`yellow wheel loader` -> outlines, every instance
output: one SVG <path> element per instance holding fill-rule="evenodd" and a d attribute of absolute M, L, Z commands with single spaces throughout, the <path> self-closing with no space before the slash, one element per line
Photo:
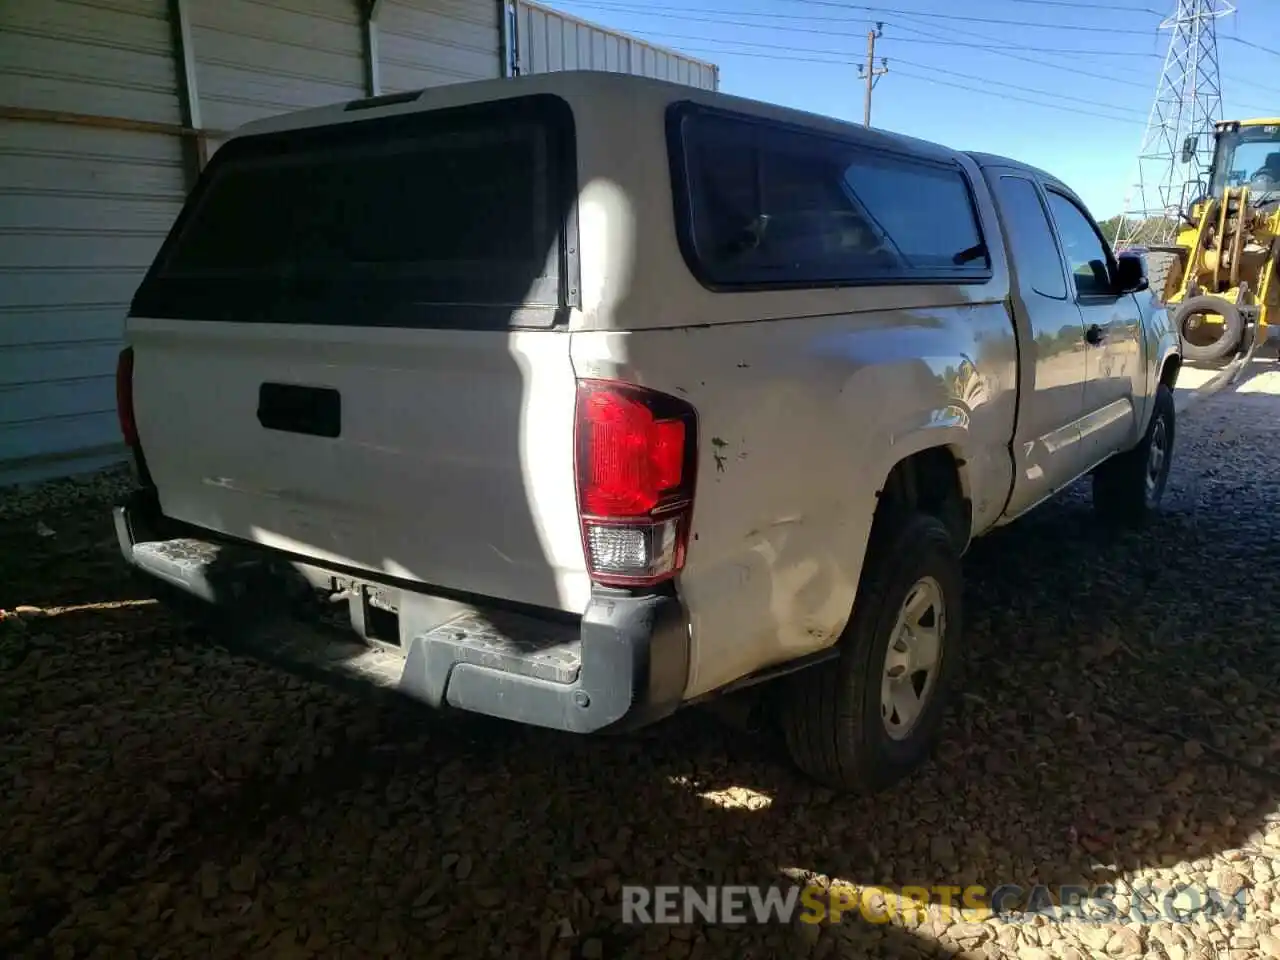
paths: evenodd
<path fill-rule="evenodd" d="M 1193 361 L 1218 361 L 1238 353 L 1251 353 L 1266 340 L 1269 317 L 1280 301 L 1280 277 L 1276 277 L 1276 263 L 1280 256 L 1280 118 L 1220 122 L 1216 125 L 1214 153 L 1207 190 L 1179 214 L 1181 221 L 1173 246 L 1148 247 L 1148 273 L 1152 294 L 1164 300 L 1183 341 L 1185 359 Z M 1183 162 L 1193 159 L 1197 144 L 1194 135 L 1183 146 Z"/>

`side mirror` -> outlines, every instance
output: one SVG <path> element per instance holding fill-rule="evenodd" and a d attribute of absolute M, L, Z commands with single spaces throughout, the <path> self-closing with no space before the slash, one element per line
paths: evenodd
<path fill-rule="evenodd" d="M 1181 155 L 1181 160 L 1182 164 L 1189 164 L 1195 159 L 1198 142 L 1198 135 L 1192 134 L 1185 138 L 1182 146 Z"/>
<path fill-rule="evenodd" d="M 1138 293 L 1148 289 L 1149 285 L 1145 258 L 1139 254 L 1129 253 L 1122 253 L 1117 258 L 1117 293 L 1122 294 Z"/>

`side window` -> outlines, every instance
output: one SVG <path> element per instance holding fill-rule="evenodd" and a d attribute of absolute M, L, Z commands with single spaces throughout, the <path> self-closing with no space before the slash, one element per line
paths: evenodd
<path fill-rule="evenodd" d="M 966 180 L 960 169 L 917 158 L 878 154 L 836 138 L 724 115 L 694 111 L 682 118 L 672 148 L 682 169 L 684 195 L 676 198 L 688 214 L 683 247 L 699 277 L 714 284 L 780 285 L 894 282 L 921 280 L 980 282 L 990 276 L 990 263 Z"/>
<path fill-rule="evenodd" d="M 865 154 L 851 157 L 843 178 L 846 188 L 883 229 L 910 264 L 921 267 L 951 268 L 960 265 L 966 254 L 984 268 L 990 265 L 985 253 L 976 252 L 982 241 L 966 181 L 958 170 Z"/>
<path fill-rule="evenodd" d="M 1109 259 L 1102 241 L 1087 217 L 1076 204 L 1059 193 L 1049 190 L 1047 194 L 1078 296 L 1113 296 L 1114 292 L 1108 265 Z"/>
<path fill-rule="evenodd" d="M 1021 280 L 1040 295 L 1055 299 L 1066 299 L 1067 291 L 1061 257 L 1051 224 L 1034 184 L 1026 178 L 1013 176 L 1001 176 L 996 186 L 996 191 L 1009 235 L 1014 264 Z"/>

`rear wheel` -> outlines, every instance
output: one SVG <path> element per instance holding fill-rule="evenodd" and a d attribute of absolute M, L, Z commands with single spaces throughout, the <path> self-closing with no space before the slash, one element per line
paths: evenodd
<path fill-rule="evenodd" d="M 1168 386 L 1161 384 L 1158 389 L 1151 419 L 1142 441 L 1133 449 L 1113 456 L 1096 469 L 1093 476 L 1093 497 L 1095 509 L 1104 520 L 1113 525 L 1140 526 L 1157 509 L 1163 496 L 1171 466 L 1176 422 L 1173 394 Z"/>
<path fill-rule="evenodd" d="M 914 514 L 901 519 L 881 535 L 873 535 L 852 617 L 840 642 L 840 657 L 787 678 L 790 686 L 783 692 L 782 727 L 789 750 L 799 769 L 818 781 L 838 789 L 869 793 L 887 787 L 910 772 L 927 758 L 935 745 L 961 656 L 962 585 L 959 559 L 947 528 L 933 516 Z"/>

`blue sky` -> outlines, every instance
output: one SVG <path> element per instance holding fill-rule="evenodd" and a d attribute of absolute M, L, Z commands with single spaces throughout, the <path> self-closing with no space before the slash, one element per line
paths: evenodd
<path fill-rule="evenodd" d="M 877 20 L 884 24 L 875 52 L 889 60 L 889 74 L 879 80 L 873 98 L 872 125 L 958 147 L 1012 156 L 1053 172 L 1079 192 L 1099 220 L 1121 212 L 1170 36 L 1158 24 L 1177 7 L 1176 0 L 998 0 L 962 4 L 949 0 L 890 0 L 857 4 L 834 0 L 690 0 L 683 7 L 656 0 L 542 0 L 548 6 L 720 65 L 722 91 L 861 122 L 864 90 L 855 65 L 865 57 L 867 29 Z M 1217 21 L 1225 118 L 1280 115 L 1280 5 L 1273 0 L 1234 0 L 1239 11 Z"/>

